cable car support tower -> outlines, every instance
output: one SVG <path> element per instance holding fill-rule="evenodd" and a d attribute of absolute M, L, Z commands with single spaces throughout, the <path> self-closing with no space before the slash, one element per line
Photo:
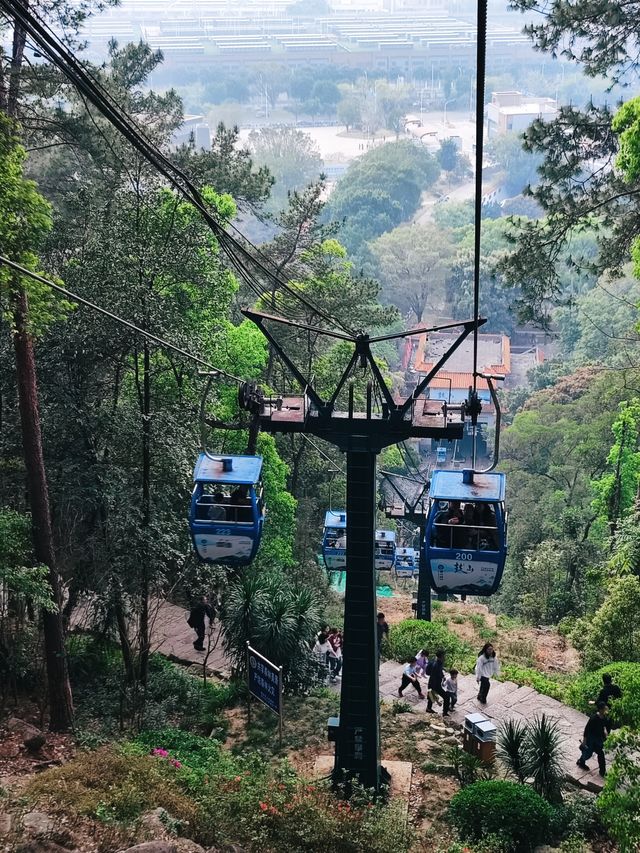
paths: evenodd
<path fill-rule="evenodd" d="M 388 778 L 380 763 L 378 656 L 376 629 L 376 594 L 374 557 L 377 499 L 376 457 L 384 447 L 412 438 L 459 439 L 463 434 L 466 404 L 452 405 L 421 396 L 431 381 L 467 336 L 486 321 L 481 319 L 375 337 L 362 333 L 352 336 L 295 322 L 287 319 L 248 309 L 242 312 L 257 325 L 300 387 L 302 394 L 266 398 L 254 384 L 240 388 L 240 405 L 258 417 L 261 430 L 270 433 L 298 433 L 316 436 L 336 446 L 346 454 L 347 570 L 346 574 L 344 655 L 339 724 L 336 743 L 334 782 L 347 784 L 356 778 L 364 787 L 378 791 Z M 397 399 L 388 387 L 372 353 L 372 344 L 422 332 L 440 331 L 459 327 L 459 334 L 445 353 L 407 398 Z M 274 326 L 306 330 L 350 342 L 353 346 L 352 356 L 329 399 L 324 399 L 287 353 L 274 333 Z M 365 411 L 355 410 L 353 372 L 356 368 L 369 369 L 372 378 L 366 386 Z"/>

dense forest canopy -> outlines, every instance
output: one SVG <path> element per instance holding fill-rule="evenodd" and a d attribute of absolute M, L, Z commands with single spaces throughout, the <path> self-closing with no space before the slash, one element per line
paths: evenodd
<path fill-rule="evenodd" d="M 72 743 L 99 748 L 105 779 L 92 778 L 91 759 L 81 756 L 49 777 L 64 792 L 75 772 L 83 800 L 60 794 L 55 807 L 115 829 L 104 850 L 115 850 L 144 811 L 160 806 L 174 817 L 171 831 L 208 845 L 237 840 L 252 849 L 410 850 L 413 834 L 443 853 L 477 841 L 477 826 L 465 816 L 490 803 L 502 822 L 477 853 L 525 849 L 516 818 L 525 802 L 542 841 L 608 844 L 607 832 L 623 852 L 636 850 L 640 708 L 640 383 L 638 373 L 640 334 L 640 98 L 636 98 L 638 25 L 635 4 L 513 1 L 514 8 L 543 14 L 527 31 L 539 52 L 557 54 L 599 81 L 590 103 L 560 107 L 556 118 L 489 142 L 487 178 L 499 180 L 507 201 L 483 204 L 481 256 L 474 259 L 474 207 L 452 193 L 471 179 L 469 160 L 449 138 L 432 151 L 404 136 L 404 120 L 425 80 L 386 79 L 354 69 L 312 67 L 291 75 L 276 66 L 203 80 L 190 68 L 183 75 L 212 104 L 259 101 L 267 114 L 285 95 L 288 109 L 333 118 L 376 145 L 360 152 L 337 182 L 324 177 L 321 152 L 300 128 L 264 124 L 247 134 L 219 123 L 206 150 L 173 142 L 190 102 L 164 83 L 162 54 L 145 44 L 111 44 L 102 64 L 82 59 L 93 77 L 195 184 L 209 215 L 257 259 L 249 275 L 239 270 L 224 238 L 46 58 L 35 54 L 20 26 L 5 18 L 0 26 L 0 255 L 117 315 L 109 319 L 6 265 L 0 266 L 0 387 L 0 666 L 2 714 L 30 704 L 54 732 L 74 732 Z M 298 321 L 273 333 L 321 394 L 331 396 L 352 356 L 351 344 L 321 333 L 328 327 L 391 334 L 438 317 L 466 319 L 473 314 L 473 269 L 480 262 L 480 313 L 489 319 L 485 331 L 511 335 L 548 330 L 551 356 L 501 396 L 504 413 L 500 470 L 508 475 L 509 550 L 502 588 L 485 609 L 440 601 L 429 624 L 411 617 L 411 588 L 395 584 L 389 637 L 382 636 L 382 657 L 406 666 L 419 645 L 442 648 L 467 679 L 480 641 L 504 643 L 505 675 L 586 712 L 609 669 L 624 692 L 612 709 L 618 754 L 598 803 L 574 805 L 558 763 L 540 761 L 546 729 L 510 730 L 525 755 L 502 746 L 511 781 L 479 778 L 490 771 L 463 758 L 456 741 L 423 761 L 431 789 L 447 773 L 462 787 L 448 811 L 459 835 L 437 824 L 452 845 L 439 845 L 411 812 L 412 833 L 400 811 L 359 791 L 345 806 L 274 757 L 296 759 L 336 712 L 335 681 L 312 650 L 321 627 L 344 624 L 343 600 L 318 560 L 324 512 L 345 504 L 344 456 L 334 447 L 299 434 L 267 435 L 239 402 L 237 376 L 280 398 L 295 386 L 288 367 L 242 310 L 248 307 Z M 218 453 L 261 455 L 266 513 L 260 550 L 247 570 L 196 560 L 187 523 L 194 461 L 203 446 Z M 270 722 L 259 716 L 248 741 L 222 746 L 242 711 L 247 641 L 282 669 L 293 733 L 284 753 L 266 751 Z M 206 594 L 215 609 L 196 678 L 157 653 L 156 632 L 170 606 L 182 617 Z M 84 22 L 105 4 L 35 3 L 38 11 L 82 58 Z M 434 460 L 416 444 L 385 449 L 379 467 L 424 487 Z M 412 760 L 422 741 L 400 694 L 383 721 L 398 736 L 393 749 Z M 399 396 L 405 387 L 402 351 L 393 340 L 375 346 L 376 368 Z M 459 68 L 441 80 L 443 108 L 473 96 L 472 79 Z M 379 518 L 404 544 L 421 546 L 416 526 L 385 520 L 382 503 Z M 533 646 L 547 631 L 570 662 L 542 660 Z M 364 408 L 371 369 L 356 373 L 351 392 L 356 405 Z M 328 3 L 303 0 L 290 13 L 305 17 L 328 13 Z M 206 661 L 224 653 L 225 679 L 212 684 Z M 606 86 L 628 84 L 628 98 L 615 108 L 606 99 Z M 25 796 L 41 804 L 45 786 L 34 782 Z M 243 229 L 261 244 L 244 243 Z"/>

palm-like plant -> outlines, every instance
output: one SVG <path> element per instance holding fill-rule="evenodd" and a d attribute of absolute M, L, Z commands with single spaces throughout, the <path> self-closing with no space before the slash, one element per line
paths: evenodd
<path fill-rule="evenodd" d="M 525 743 L 527 735 L 527 726 L 522 722 L 515 720 L 507 720 L 500 728 L 498 735 L 498 745 L 499 757 L 509 773 L 516 777 L 521 784 L 526 779 L 525 764 Z"/>
<path fill-rule="evenodd" d="M 564 770 L 562 756 L 562 738 L 557 721 L 548 719 L 544 714 L 539 718 L 535 718 L 526 728 L 526 735 L 523 746 L 524 762 L 524 770 L 526 777 L 531 779 L 534 790 L 550 802 L 560 802 L 562 789 L 564 784 Z"/>
<path fill-rule="evenodd" d="M 285 682 L 291 689 L 307 685 L 313 666 L 310 643 L 321 621 L 322 613 L 320 600 L 314 591 L 306 587 L 297 588 L 292 585 L 289 579 L 279 572 L 266 572 L 252 575 L 246 574 L 229 584 L 225 597 L 225 602 L 221 616 L 225 650 L 231 661 L 236 672 L 243 672 L 246 665 L 246 641 L 250 642 L 253 647 L 277 665 L 282 666 Z"/>

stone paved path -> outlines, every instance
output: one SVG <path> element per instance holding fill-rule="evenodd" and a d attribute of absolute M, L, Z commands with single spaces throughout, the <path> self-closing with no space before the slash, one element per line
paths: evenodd
<path fill-rule="evenodd" d="M 477 684 L 473 675 L 458 675 L 458 702 L 450 717 L 452 722 L 463 724 L 465 715 L 480 711 L 497 725 L 508 719 L 527 721 L 543 714 L 557 722 L 562 733 L 567 779 L 593 791 L 601 791 L 604 782 L 597 772 L 597 762 L 594 756 L 589 763 L 592 771 L 582 771 L 575 763 L 579 755 L 578 743 L 582 740 L 582 736 L 587 719 L 585 715 L 550 697 L 538 693 L 532 688 L 507 681 L 503 682 L 492 681 L 487 704 L 483 705 L 477 701 Z M 387 661 L 381 665 L 379 678 L 381 698 L 387 703 L 399 698 L 397 692 L 401 680 L 402 666 L 394 661 Z M 403 699 L 420 710 L 426 710 L 426 700 L 420 700 L 411 686 L 404 691 Z M 427 690 L 423 680 L 423 692 Z"/>
<path fill-rule="evenodd" d="M 487 704 L 482 706 L 476 699 L 477 687 L 474 676 L 459 675 L 458 703 L 450 718 L 452 722 L 462 724 L 467 714 L 480 711 L 497 724 L 506 719 L 529 720 L 543 713 L 558 722 L 563 738 L 566 772 L 569 780 L 593 791 L 601 791 L 604 782 L 597 772 L 597 762 L 594 757 L 590 760 L 591 771 L 580 770 L 575 763 L 579 754 L 578 746 L 587 720 L 586 716 L 550 697 L 538 693 L 532 688 L 509 682 L 492 681 Z M 205 655 L 193 649 L 194 633 L 186 623 L 188 613 L 184 608 L 165 602 L 158 602 L 152 616 L 152 650 L 181 663 L 202 663 Z M 398 698 L 397 691 L 401 679 L 402 665 L 392 661 L 386 661 L 381 665 L 379 679 L 381 699 L 389 703 Z M 229 667 L 224 655 L 221 642 L 217 642 L 219 625 L 214 623 L 211 641 L 212 649 L 207 660 L 208 669 L 225 674 Z M 426 700 L 419 701 L 414 689 L 410 687 L 404 691 L 403 699 L 416 707 L 419 711 L 426 710 Z M 72 626 L 82 629 L 88 623 L 86 610 L 81 607 L 76 610 Z M 338 692 L 340 682 L 333 686 Z"/>
<path fill-rule="evenodd" d="M 165 601 L 158 601 L 151 609 L 151 644 L 152 650 L 180 663 L 203 663 L 206 653 L 196 651 L 193 647 L 195 633 L 187 624 L 188 610 Z M 222 643 L 219 637 L 219 623 L 214 622 L 210 643 L 210 651 L 207 658 L 207 666 L 211 671 L 228 672 L 229 667 L 223 652 Z M 72 627 L 82 631 L 91 624 L 87 606 L 83 605 L 75 610 L 72 620 Z M 205 638 L 205 647 L 207 647 L 207 638 Z"/>

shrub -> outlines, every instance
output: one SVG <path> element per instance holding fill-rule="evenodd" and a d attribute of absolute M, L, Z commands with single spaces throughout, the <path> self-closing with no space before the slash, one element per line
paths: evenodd
<path fill-rule="evenodd" d="M 181 791 L 176 767 L 151 755 L 131 755 L 105 746 L 93 752 L 81 753 L 62 767 L 52 769 L 33 780 L 26 788 L 25 795 L 36 800 L 47 799 L 54 810 L 124 823 L 131 822 L 149 809 L 161 807 L 178 820 L 192 822 L 198 810 L 192 800 Z"/>
<path fill-rule="evenodd" d="M 610 711 L 612 719 L 619 725 L 627 725 L 634 729 L 640 729 L 640 663 L 615 662 L 603 667 L 594 672 L 584 673 L 574 680 L 567 690 L 567 699 L 569 704 L 586 713 L 593 713 L 593 706 L 589 706 L 589 701 L 595 700 L 603 685 L 601 676 L 605 673 L 610 673 L 615 683 L 619 685 L 623 694 L 621 699 L 611 701 Z"/>
<path fill-rule="evenodd" d="M 608 771 L 604 789 L 597 802 L 597 806 L 603 823 L 608 832 L 618 844 L 621 853 L 636 853 L 640 847 L 640 822 L 638 818 L 640 811 L 640 765 L 637 759 L 640 748 L 640 735 L 631 732 L 627 729 L 612 733 L 607 744 L 616 747 L 616 753 L 612 764 Z"/>
<path fill-rule="evenodd" d="M 488 780 L 474 783 L 455 794 L 450 803 L 449 810 L 450 819 L 463 839 L 471 842 L 480 840 L 488 835 L 495 835 L 504 841 L 507 850 L 516 852 L 532 850 L 536 846 L 549 840 L 553 809 L 543 798 L 526 786 L 503 780 Z"/>
<path fill-rule="evenodd" d="M 519 782 L 524 782 L 526 777 L 525 768 L 524 746 L 527 732 L 527 728 L 525 724 L 519 721 L 511 719 L 504 722 L 500 727 L 498 733 L 498 747 L 500 758 L 510 774 L 516 777 Z"/>
<path fill-rule="evenodd" d="M 471 649 L 442 624 L 413 619 L 407 619 L 394 626 L 390 630 L 387 648 L 391 657 L 401 662 L 414 655 L 420 648 L 428 648 L 433 655 L 438 649 L 443 649 L 447 655 L 446 665 L 455 666 L 462 671 L 465 655 L 469 656 Z"/>

